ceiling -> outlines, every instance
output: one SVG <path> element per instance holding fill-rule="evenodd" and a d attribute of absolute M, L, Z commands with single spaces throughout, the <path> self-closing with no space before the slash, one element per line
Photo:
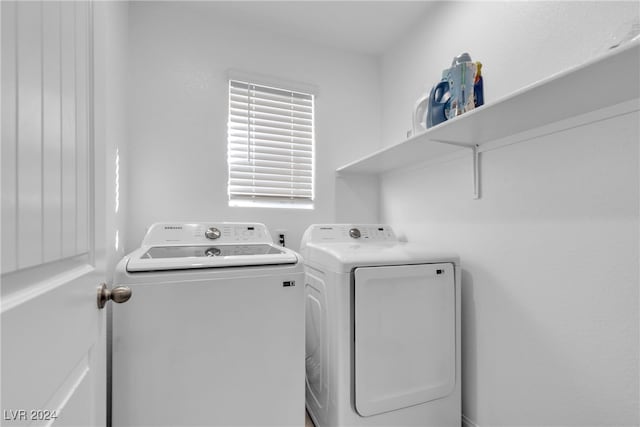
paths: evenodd
<path fill-rule="evenodd" d="M 192 6 L 213 9 L 217 16 L 229 22 L 299 39 L 324 46 L 373 55 L 381 54 L 397 40 L 414 26 L 436 2 L 430 1 L 364 1 L 360 0 L 342 1 L 324 1 L 314 0 L 280 1 L 263 0 L 261 1 L 207 1 L 191 3 Z"/>

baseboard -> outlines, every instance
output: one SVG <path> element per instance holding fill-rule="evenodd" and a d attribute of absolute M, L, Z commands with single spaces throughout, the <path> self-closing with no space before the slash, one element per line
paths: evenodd
<path fill-rule="evenodd" d="M 462 417 L 462 427 L 480 427 L 479 425 L 475 423 L 469 418 L 463 414 Z"/>

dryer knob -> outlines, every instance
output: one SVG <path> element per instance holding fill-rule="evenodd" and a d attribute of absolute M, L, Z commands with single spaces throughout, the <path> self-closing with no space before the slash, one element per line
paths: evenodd
<path fill-rule="evenodd" d="M 357 238 L 356 239 L 361 237 L 361 233 L 359 229 L 355 228 L 353 228 L 349 230 L 349 233 L 350 237 L 355 238 Z"/>
<path fill-rule="evenodd" d="M 209 239 L 213 240 L 217 239 L 221 237 L 221 233 L 220 230 L 214 227 L 210 227 L 205 233 L 205 236 Z"/>

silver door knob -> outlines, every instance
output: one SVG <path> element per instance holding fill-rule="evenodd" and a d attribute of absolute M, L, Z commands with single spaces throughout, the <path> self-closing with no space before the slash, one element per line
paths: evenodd
<path fill-rule="evenodd" d="M 116 303 L 123 303 L 129 300 L 131 296 L 132 292 L 130 288 L 125 286 L 119 286 L 112 289 L 108 289 L 106 284 L 102 283 L 98 289 L 97 301 L 97 305 L 99 309 L 103 309 L 105 306 L 107 301 L 111 300 Z"/>

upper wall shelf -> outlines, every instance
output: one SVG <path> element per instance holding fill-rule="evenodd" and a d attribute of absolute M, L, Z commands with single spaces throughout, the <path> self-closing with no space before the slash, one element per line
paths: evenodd
<path fill-rule="evenodd" d="M 562 72 L 522 89 L 493 103 L 483 106 L 431 128 L 423 133 L 396 144 L 387 147 L 337 169 L 338 174 L 377 174 L 433 159 L 465 147 L 473 150 L 476 173 L 475 186 L 476 198 L 479 192 L 477 170 L 478 147 L 487 142 L 504 138 L 625 102 L 640 98 L 640 40 L 620 47 L 586 63 Z"/>

